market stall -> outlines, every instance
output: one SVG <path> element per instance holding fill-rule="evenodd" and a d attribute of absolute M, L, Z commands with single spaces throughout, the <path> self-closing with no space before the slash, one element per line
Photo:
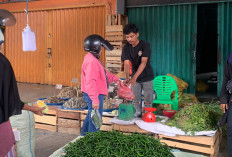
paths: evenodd
<path fill-rule="evenodd" d="M 144 117 L 138 118 L 131 118 L 131 112 L 133 112 L 133 108 L 128 100 L 127 102 L 118 101 L 116 86 L 112 86 L 107 97 L 104 99 L 104 106 L 105 106 L 102 119 L 102 124 L 100 128 L 101 131 L 114 132 L 119 132 L 128 135 L 132 135 L 137 133 L 151 137 L 154 139 L 158 139 L 174 150 L 173 154 L 188 153 L 192 152 L 188 156 L 217 156 L 219 150 L 219 146 L 222 134 L 219 129 L 218 131 L 217 122 L 221 116 L 221 111 L 218 104 L 212 103 L 199 103 L 194 95 L 182 93 L 178 96 L 180 104 L 179 109 L 171 117 L 169 113 L 167 116 L 165 112 L 169 111 L 169 106 L 162 105 L 157 105 L 156 115 L 152 112 L 155 110 L 151 110 L 149 114 L 154 114 L 154 116 L 151 122 L 146 121 Z M 66 133 L 79 135 L 84 120 L 88 112 L 85 107 L 81 92 L 78 92 L 71 96 L 75 98 L 75 101 L 71 103 L 72 98 L 63 102 L 63 105 L 48 105 L 49 111 L 42 117 L 35 116 L 36 128 L 46 129 Z M 65 148 L 62 148 L 53 153 L 55 154 L 64 153 Z M 59 94 L 63 97 L 70 97 L 69 95 Z M 122 114 L 122 110 L 126 111 L 126 114 Z M 128 92 L 123 94 L 129 97 Z M 72 142 L 77 141 L 81 137 L 79 137 Z M 119 106 L 114 102 L 120 102 Z M 177 153 L 176 149 L 180 150 Z"/>
<path fill-rule="evenodd" d="M 107 131 L 119 131 L 126 134 L 138 133 L 145 134 L 152 136 L 156 139 L 159 139 L 170 147 L 182 150 L 182 151 L 191 152 L 195 154 L 202 154 L 206 156 L 217 156 L 217 155 L 219 151 L 219 146 L 221 139 L 222 134 L 220 130 L 204 131 L 198 132 L 197 131 L 195 135 L 188 136 L 190 135 L 184 135 L 183 136 L 184 132 L 182 132 L 182 135 L 178 134 L 173 135 L 173 134 L 168 136 L 167 133 L 161 131 L 160 126 L 163 125 L 159 122 L 150 123 L 144 122 L 143 123 L 141 119 L 134 119 L 123 124 L 121 124 L 113 123 L 117 116 L 110 114 L 106 111 L 103 115 L 103 124 L 100 130 Z M 78 110 L 80 111 L 75 111 L 75 113 L 80 115 L 80 117 L 81 125 L 87 113 L 87 111 L 82 111 Z M 150 131 L 148 130 L 152 128 L 151 126 L 155 127 L 156 125 L 160 129 L 159 132 L 155 132 L 151 130 Z M 147 128 L 140 124 L 142 123 L 147 124 L 149 129 L 145 129 Z M 168 127 L 163 129 L 166 130 L 170 131 Z M 67 110 L 66 110 L 67 113 L 71 111 Z M 170 127 L 165 125 L 163 126 Z"/>

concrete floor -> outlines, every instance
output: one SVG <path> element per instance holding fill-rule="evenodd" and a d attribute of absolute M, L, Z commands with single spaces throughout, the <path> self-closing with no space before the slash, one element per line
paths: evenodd
<path fill-rule="evenodd" d="M 53 132 L 39 129 L 36 129 L 36 140 L 35 157 L 47 157 L 53 153 L 55 151 L 77 137 L 77 135 L 66 134 L 62 133 Z M 47 85 L 34 84 L 18 83 L 18 87 L 20 95 L 21 100 L 25 102 L 34 102 L 40 98 L 48 97 L 56 95 L 58 95 L 59 91 L 59 90 L 55 89 L 55 86 Z M 226 138 L 223 138 L 221 142 L 220 149 L 220 151 L 218 157 L 227 157 L 227 149 Z"/>
<path fill-rule="evenodd" d="M 67 134 L 62 133 L 54 132 L 38 129 L 36 129 L 36 142 L 35 153 L 35 157 L 47 157 L 53 153 L 55 151 L 63 146 L 77 137 L 77 135 Z M 56 87 L 55 86 L 47 85 L 34 84 L 18 83 L 18 87 L 21 100 L 25 102 L 34 102 L 38 100 L 38 98 L 50 97 L 51 96 L 57 95 L 59 94 L 59 90 L 54 88 Z"/>
<path fill-rule="evenodd" d="M 21 100 L 25 102 L 34 102 L 38 100 L 38 98 L 41 98 L 54 96 L 58 95 L 60 91 L 59 89 L 55 89 L 55 86 L 49 85 L 32 84 L 22 83 L 18 83 L 18 88 Z"/>
<path fill-rule="evenodd" d="M 36 129 L 36 144 L 35 153 L 35 157 L 47 157 L 51 155 L 54 152 L 65 145 L 66 144 L 71 141 L 77 137 L 77 135 L 66 134 L 62 133 L 48 131 L 40 129 Z"/>

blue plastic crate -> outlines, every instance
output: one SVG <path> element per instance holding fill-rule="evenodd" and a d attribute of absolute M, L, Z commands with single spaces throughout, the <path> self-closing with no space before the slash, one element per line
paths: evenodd
<path fill-rule="evenodd" d="M 61 109 L 70 110 L 84 110 L 88 109 L 88 106 L 86 106 L 82 108 L 67 108 L 62 105 L 63 106 L 60 106 Z"/>
<path fill-rule="evenodd" d="M 53 106 L 60 106 L 64 104 L 62 103 L 45 103 L 46 105 Z M 37 100 L 44 100 L 48 98 L 46 98 L 40 98 Z"/>

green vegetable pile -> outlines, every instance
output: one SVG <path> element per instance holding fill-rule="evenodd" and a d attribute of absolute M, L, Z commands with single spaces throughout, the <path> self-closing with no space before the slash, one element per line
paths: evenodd
<path fill-rule="evenodd" d="M 114 131 L 110 132 L 105 132 L 99 131 L 95 133 L 94 132 L 88 133 L 82 138 L 72 143 L 69 143 L 65 148 L 65 153 L 66 153 L 65 157 L 125 157 L 162 157 L 175 157 L 170 151 L 171 149 L 166 144 L 162 143 L 158 140 L 151 136 L 135 133 L 131 135 L 125 135 L 119 132 Z"/>
<path fill-rule="evenodd" d="M 218 127 L 217 128 L 217 123 L 220 119 L 223 113 L 221 110 L 219 105 L 214 103 L 201 103 L 197 104 L 194 104 L 190 106 L 187 106 L 178 112 L 177 112 L 173 118 L 168 120 L 166 123 L 166 125 L 173 126 L 178 128 L 182 130 L 186 133 L 189 132 L 193 135 L 195 134 L 195 132 L 212 130 L 216 130 Z"/>

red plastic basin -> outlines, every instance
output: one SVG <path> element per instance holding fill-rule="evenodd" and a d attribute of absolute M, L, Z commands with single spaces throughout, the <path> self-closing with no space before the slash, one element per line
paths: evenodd
<path fill-rule="evenodd" d="M 175 110 L 171 110 L 167 109 L 169 110 L 163 110 L 164 117 L 165 116 L 171 118 L 175 115 L 177 111 Z"/>

